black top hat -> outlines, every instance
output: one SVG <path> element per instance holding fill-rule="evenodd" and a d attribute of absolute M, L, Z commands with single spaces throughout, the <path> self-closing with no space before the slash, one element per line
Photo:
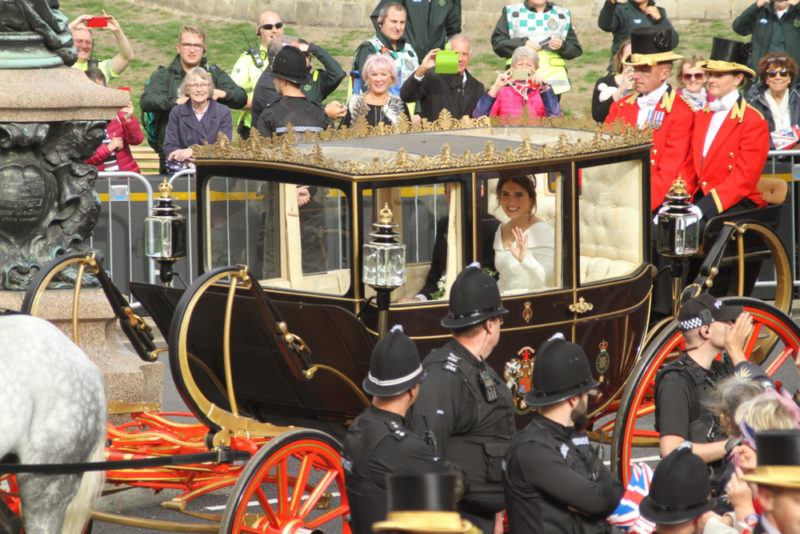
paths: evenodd
<path fill-rule="evenodd" d="M 396 325 L 377 343 L 372 352 L 370 362 L 370 370 L 362 383 L 362 388 L 369 394 L 380 397 L 389 397 L 401 394 L 423 380 L 426 374 L 420 362 L 418 350 L 413 340 L 405 335 L 400 325 Z"/>
<path fill-rule="evenodd" d="M 656 467 L 648 496 L 643 499 L 639 507 L 641 515 L 649 521 L 662 525 L 673 525 L 688 522 L 711 509 L 712 505 L 710 498 L 711 489 L 708 469 L 703 459 L 691 452 L 691 447 L 681 446 L 671 452 Z"/>
<path fill-rule="evenodd" d="M 532 388 L 525 398 L 525 402 L 530 406 L 534 407 L 549 406 L 596 388 L 599 384 L 592 376 L 588 361 L 584 351 L 580 346 L 566 341 L 561 333 L 557 333 L 543 343 L 535 353 L 535 361 L 532 376 Z"/>
<path fill-rule="evenodd" d="M 752 51 L 752 44 L 718 37 L 714 37 L 712 41 L 712 48 L 709 60 L 702 62 L 698 65 L 701 69 L 711 72 L 733 73 L 740 72 L 751 78 L 755 77 L 755 72 L 746 66 Z"/>
<path fill-rule="evenodd" d="M 427 473 L 411 475 L 389 475 L 387 481 L 387 520 L 373 524 L 373 531 L 378 532 L 389 530 L 452 533 L 466 533 L 473 529 L 472 524 L 462 519 L 456 510 L 457 494 L 460 475 L 454 474 Z"/>
<path fill-rule="evenodd" d="M 796 489 L 800 488 L 800 429 L 792 430 L 769 430 L 756 433 L 755 437 L 757 457 L 757 466 L 752 474 L 743 476 L 743 480 L 765 485 Z"/>
<path fill-rule="evenodd" d="M 722 301 L 707 293 L 703 293 L 689 300 L 681 306 L 678 316 L 679 327 L 681 331 L 688 331 L 709 324 L 714 321 L 735 321 L 738 316 L 743 312 L 743 307 L 727 305 Z"/>
<path fill-rule="evenodd" d="M 639 27 L 632 29 L 630 34 L 631 42 L 631 54 L 623 60 L 624 64 L 633 66 L 642 65 L 655 65 L 662 62 L 670 62 L 683 57 L 674 53 L 674 45 L 672 41 L 672 28 L 662 25 L 652 25 L 654 26 Z"/>
<path fill-rule="evenodd" d="M 487 319 L 507 314 L 508 310 L 503 307 L 497 284 L 493 277 L 482 271 L 478 263 L 474 263 L 467 266 L 457 277 L 450 290 L 449 307 L 449 314 L 441 320 L 441 326 L 450 329 L 457 329 L 478 324 Z"/>
<path fill-rule="evenodd" d="M 308 73 L 308 68 L 305 56 L 302 51 L 293 46 L 287 45 L 280 49 L 273 60 L 271 67 L 274 76 L 288 81 L 298 85 L 302 84 L 306 80 Z"/>

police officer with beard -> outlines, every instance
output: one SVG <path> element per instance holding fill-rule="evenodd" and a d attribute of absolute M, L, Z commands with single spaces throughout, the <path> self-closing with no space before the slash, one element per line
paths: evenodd
<path fill-rule="evenodd" d="M 398 324 L 373 348 L 369 372 L 362 384 L 363 389 L 373 396 L 372 404 L 355 419 L 349 428 L 343 444 L 342 464 L 345 471 L 346 488 L 351 510 L 351 529 L 354 534 L 370 533 L 374 522 L 387 519 L 387 476 L 427 473 L 448 473 L 453 471 L 447 463 L 440 460 L 431 444 L 406 428 L 404 418 L 408 409 L 417 397 L 420 383 L 426 376 L 415 343 L 403 333 L 402 329 Z"/>
<path fill-rule="evenodd" d="M 604 465 L 585 433 L 579 429 L 587 423 L 588 393 L 599 385 L 592 377 L 586 356 L 581 346 L 565 341 L 563 334 L 556 334 L 544 343 L 535 354 L 536 359 L 532 376 L 532 389 L 525 399 L 527 404 L 538 409 L 529 425 L 515 436 L 509 448 L 503 483 L 511 532 L 540 533 L 589 533 L 612 532 L 612 526 L 604 520 L 616 507 L 625 491 L 623 485 Z"/>
<path fill-rule="evenodd" d="M 453 338 L 442 347 L 432 351 L 422 363 L 429 376 L 421 386 L 418 399 L 411 412 L 410 420 L 413 429 L 420 433 L 428 431 L 434 436 L 441 456 L 465 469 L 469 488 L 459 503 L 459 513 L 485 533 L 492 534 L 498 513 L 505 508 L 502 487 L 502 462 L 510 440 L 515 431 L 512 395 L 499 375 L 485 363 L 499 340 L 502 316 L 509 312 L 503 307 L 496 281 L 476 264 L 471 264 L 460 273 L 450 289 L 449 313 L 441 322 L 442 326 L 453 331 Z"/>

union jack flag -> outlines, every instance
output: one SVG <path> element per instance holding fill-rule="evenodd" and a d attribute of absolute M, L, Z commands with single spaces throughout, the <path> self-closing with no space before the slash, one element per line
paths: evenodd
<path fill-rule="evenodd" d="M 655 525 L 640 516 L 639 505 L 643 498 L 648 495 L 653 475 L 653 469 L 645 463 L 632 463 L 631 477 L 624 494 L 614 512 L 607 518 L 608 522 L 627 532 L 639 534 L 650 534 L 655 530 Z"/>

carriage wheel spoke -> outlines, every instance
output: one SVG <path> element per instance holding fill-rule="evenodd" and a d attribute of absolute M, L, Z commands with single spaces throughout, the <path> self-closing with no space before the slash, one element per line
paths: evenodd
<path fill-rule="evenodd" d="M 294 486 L 294 490 L 292 496 L 289 513 L 293 516 L 297 516 L 307 484 L 311 465 L 311 455 L 307 455 L 302 458 L 302 462 L 299 469 Z"/>
<path fill-rule="evenodd" d="M 301 509 L 299 513 L 300 517 L 306 517 L 310 512 L 316 506 L 324 492 L 326 491 L 336 477 L 337 473 L 333 471 L 328 471 L 310 494 L 306 502 Z"/>
<path fill-rule="evenodd" d="M 277 473 L 276 482 L 278 505 L 278 515 L 281 517 L 285 517 L 287 513 L 286 506 L 288 498 L 288 481 L 286 461 L 287 460 L 283 459 L 277 464 Z"/>

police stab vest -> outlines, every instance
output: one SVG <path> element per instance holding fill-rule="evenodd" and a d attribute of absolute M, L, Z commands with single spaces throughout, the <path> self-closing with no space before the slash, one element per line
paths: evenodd
<path fill-rule="evenodd" d="M 566 37 L 571 24 L 570 12 L 566 9 L 554 6 L 549 10 L 541 13 L 527 9 L 524 3 L 520 3 L 506 6 L 507 19 L 510 38 L 524 38 L 539 42 L 554 35 L 563 41 Z M 538 53 L 539 59 L 539 66 L 538 71 L 551 86 L 555 94 L 561 94 L 571 89 L 566 69 L 566 63 L 564 59 L 545 45 Z"/>

